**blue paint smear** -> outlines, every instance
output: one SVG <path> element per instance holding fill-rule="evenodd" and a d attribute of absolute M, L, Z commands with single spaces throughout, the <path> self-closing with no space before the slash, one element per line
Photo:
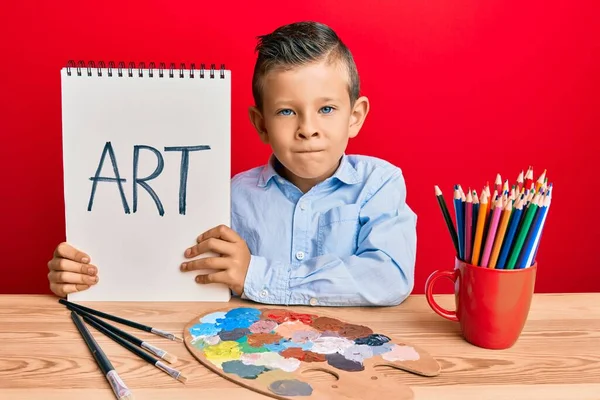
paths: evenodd
<path fill-rule="evenodd" d="M 230 310 L 221 318 L 216 318 L 216 325 L 220 330 L 227 331 L 232 331 L 235 329 L 245 329 L 250 327 L 255 322 L 259 320 L 262 312 L 256 308 L 239 307 Z"/>
<path fill-rule="evenodd" d="M 199 323 L 201 324 L 196 324 L 189 328 L 190 334 L 197 336 L 213 336 L 218 334 L 222 330 L 214 324 L 206 323 Z"/>
<path fill-rule="evenodd" d="M 249 328 L 255 321 L 254 319 L 238 318 L 233 319 L 231 318 L 224 319 L 217 319 L 217 323 L 216 325 L 219 330 L 230 331 L 236 329 L 240 329 Z"/>
<path fill-rule="evenodd" d="M 272 352 L 278 353 L 287 349 L 288 347 L 284 344 L 286 343 L 275 343 L 273 344 L 264 344 L 263 346 Z"/>
<path fill-rule="evenodd" d="M 384 344 L 385 343 L 390 342 L 390 338 L 384 335 L 380 334 L 372 334 L 366 337 L 356 339 L 355 342 L 356 344 L 361 345 L 376 346 L 380 346 Z"/>
<path fill-rule="evenodd" d="M 391 351 L 393 347 L 393 343 L 385 343 L 379 346 L 370 346 L 370 348 L 374 356 L 380 355 L 387 352 Z"/>
<path fill-rule="evenodd" d="M 285 342 L 281 344 L 287 348 L 300 348 L 306 351 L 311 350 L 313 346 L 314 342 L 300 343 L 291 341 L 289 342 Z"/>
<path fill-rule="evenodd" d="M 216 324 L 218 318 L 224 318 L 226 314 L 225 312 L 215 312 L 206 315 L 201 318 L 200 321 L 202 323 L 207 323 Z"/>
<path fill-rule="evenodd" d="M 253 308 L 238 307 L 230 310 L 225 314 L 225 318 L 233 318 L 252 319 L 252 317 L 257 317 L 257 321 L 262 313 L 260 310 Z"/>

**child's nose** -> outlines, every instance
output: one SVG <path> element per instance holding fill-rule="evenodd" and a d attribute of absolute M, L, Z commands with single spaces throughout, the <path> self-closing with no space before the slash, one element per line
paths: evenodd
<path fill-rule="evenodd" d="M 319 137 L 319 131 L 315 124 L 308 118 L 303 118 L 300 123 L 296 132 L 296 137 L 299 139 L 308 139 L 312 137 Z"/>

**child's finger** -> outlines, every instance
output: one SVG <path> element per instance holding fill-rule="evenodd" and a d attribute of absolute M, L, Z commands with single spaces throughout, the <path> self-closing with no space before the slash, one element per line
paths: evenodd
<path fill-rule="evenodd" d="M 59 271 L 74 272 L 80 274 L 86 274 L 92 276 L 96 275 L 97 269 L 94 265 L 86 264 L 81 264 L 77 262 L 68 259 L 60 258 L 53 258 L 48 264 L 49 270 Z"/>
<path fill-rule="evenodd" d="M 49 272 L 48 277 L 49 281 L 54 283 L 71 284 L 91 285 L 96 284 L 98 280 L 98 276 L 90 276 L 72 272 L 58 271 L 53 270 Z"/>
<path fill-rule="evenodd" d="M 182 263 L 180 267 L 181 271 L 191 271 L 205 269 L 225 270 L 229 268 L 230 261 L 226 258 L 222 257 L 207 257 L 183 263 Z"/>
<path fill-rule="evenodd" d="M 88 285 L 68 284 L 62 284 L 52 283 L 50 286 L 51 291 L 57 295 L 61 297 L 66 296 L 67 294 L 76 292 L 88 289 L 89 287 Z"/>
<path fill-rule="evenodd" d="M 87 263 L 90 261 L 90 257 L 86 254 L 76 249 L 64 241 L 63 243 L 59 244 L 55 250 L 54 256 L 57 257 L 64 258 L 76 261 L 83 263 Z"/>
<path fill-rule="evenodd" d="M 215 273 L 204 275 L 199 275 L 195 277 L 196 282 L 202 284 L 217 283 L 221 283 L 228 284 L 228 280 L 229 274 L 228 276 L 227 271 L 221 271 Z"/>
<path fill-rule="evenodd" d="M 210 238 L 215 238 L 222 239 L 226 241 L 234 243 L 242 240 L 240 236 L 232 229 L 225 225 L 220 225 L 206 231 L 197 238 L 197 242 L 201 242 Z"/>
<path fill-rule="evenodd" d="M 194 257 L 207 252 L 211 251 L 219 254 L 226 255 L 232 255 L 235 251 L 235 245 L 229 242 L 220 239 L 214 238 L 209 238 L 187 249 L 184 254 L 187 257 Z"/>

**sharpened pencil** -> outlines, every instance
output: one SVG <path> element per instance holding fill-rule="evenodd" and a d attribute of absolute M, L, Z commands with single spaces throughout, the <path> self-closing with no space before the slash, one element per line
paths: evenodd
<path fill-rule="evenodd" d="M 519 232 L 507 263 L 506 265 L 506 269 L 514 269 L 518 258 L 520 254 L 526 237 L 527 237 L 531 224 L 538 209 L 539 194 L 534 197 L 534 198 L 528 207 L 523 218 L 523 222 L 519 228 Z"/>
<path fill-rule="evenodd" d="M 479 209 L 478 213 L 477 224 L 473 247 L 473 251 L 470 264 L 474 265 L 478 265 L 482 244 L 482 238 L 484 229 L 485 219 L 486 221 L 485 214 L 486 216 L 488 206 L 487 193 L 484 191 L 481 196 Z"/>
<path fill-rule="evenodd" d="M 169 375 L 179 381 L 185 383 L 188 379 L 181 372 L 170 367 L 154 357 L 140 349 L 131 343 L 116 334 L 97 322 L 98 320 L 91 317 L 87 314 L 81 314 L 82 318 L 89 324 L 102 333 L 131 352 Z"/>
<path fill-rule="evenodd" d="M 78 310 L 82 310 L 94 315 L 138 329 L 144 331 L 149 332 L 173 341 L 183 342 L 183 339 L 180 338 L 171 333 L 155 328 L 139 323 L 116 316 L 99 311 L 88 307 L 82 306 L 64 299 L 59 299 L 59 302 L 64 305 L 70 304 Z"/>
<path fill-rule="evenodd" d="M 451 236 L 456 252 L 457 256 L 460 256 L 457 233 L 451 218 L 444 198 L 442 192 L 436 184 L 435 189 L 435 194 L 438 201 L 439 206 L 441 210 L 449 232 Z"/>

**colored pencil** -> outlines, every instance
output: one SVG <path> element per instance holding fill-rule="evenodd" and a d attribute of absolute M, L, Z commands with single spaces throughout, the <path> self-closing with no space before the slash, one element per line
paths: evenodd
<path fill-rule="evenodd" d="M 482 258 L 480 265 L 483 267 L 488 267 L 489 260 L 491 253 L 498 225 L 502 211 L 502 198 L 497 198 L 496 202 L 489 228 L 484 249 L 483 251 Z"/>
<path fill-rule="evenodd" d="M 473 209 L 472 216 L 473 214 L 472 231 L 472 241 L 474 241 L 474 239 L 476 231 L 477 222 L 480 203 L 479 205 L 479 199 L 476 190 L 473 190 Z M 471 260 L 472 254 L 472 248 L 471 251 L 470 258 Z"/>
<path fill-rule="evenodd" d="M 155 328 L 139 323 L 116 316 L 99 311 L 91 308 L 79 305 L 75 303 L 70 302 L 64 299 L 59 299 L 59 302 L 64 305 L 70 304 L 79 310 L 82 310 L 94 315 L 138 329 L 144 331 L 149 332 L 154 334 L 168 339 L 174 341 L 183 342 L 183 340 L 171 333 Z"/>
<path fill-rule="evenodd" d="M 524 172 L 522 169 L 521 171 L 517 178 L 516 183 L 517 188 L 517 192 L 520 192 L 523 186 L 524 180 Z"/>
<path fill-rule="evenodd" d="M 498 199 L 498 194 L 496 189 L 492 198 L 488 199 L 489 206 L 486 213 L 486 217 L 482 237 L 481 251 L 483 254 L 483 249 L 487 240 L 488 233 L 490 225 L 492 218 L 492 212 L 494 211 L 497 199 Z"/>
<path fill-rule="evenodd" d="M 173 378 L 184 383 L 188 380 L 180 371 L 170 367 L 161 361 L 148 354 L 115 333 L 98 322 L 98 319 L 93 317 L 88 314 L 82 314 L 82 318 L 89 324 L 102 333 L 131 352 L 169 375 Z"/>
<path fill-rule="evenodd" d="M 132 343 L 171 363 L 177 362 L 177 357 L 134 336 L 102 320 L 83 310 L 77 308 L 70 305 L 66 305 L 69 310 L 78 312 L 80 315 L 85 316 L 109 330 L 115 334 Z"/>
<path fill-rule="evenodd" d="M 528 252 L 528 257 L 526 262 L 522 268 L 526 268 L 531 266 L 535 263 L 535 258 L 543 230 L 544 226 L 551 202 L 551 196 L 548 194 L 544 197 L 542 205 L 543 209 L 542 219 L 538 228 L 536 225 L 536 234 L 531 245 L 531 250 L 529 247 L 529 243 L 526 243 L 526 247 Z"/>
<path fill-rule="evenodd" d="M 531 188 L 531 187 L 533 184 L 533 168 L 534 167 L 530 166 L 525 177 L 525 181 L 524 186 L 526 190 Z"/>
<path fill-rule="evenodd" d="M 498 193 L 502 193 L 502 179 L 500 174 L 498 173 L 496 177 L 495 184 L 495 191 Z"/>
<path fill-rule="evenodd" d="M 512 201 L 508 201 L 503 211 L 502 212 L 501 221 L 499 225 L 489 262 L 489 268 L 493 270 L 496 266 L 501 247 L 504 239 L 510 218 L 513 209 L 513 205 Z"/>
<path fill-rule="evenodd" d="M 487 212 L 488 203 L 487 200 L 487 194 L 484 190 L 481 196 L 479 209 L 477 223 L 476 232 L 473 245 L 473 250 L 470 264 L 474 265 L 478 265 L 480 252 L 482 244 L 482 238 L 483 234 L 484 226 L 486 220 L 485 216 Z"/>
<path fill-rule="evenodd" d="M 465 258 L 464 256 L 466 262 L 470 262 L 472 249 L 472 234 L 473 212 L 473 202 L 470 187 L 466 197 L 465 214 Z"/>
<path fill-rule="evenodd" d="M 543 232 L 545 225 L 545 220 L 550 208 L 552 195 L 552 184 L 549 184 L 547 190 L 546 197 L 551 197 L 548 201 L 548 205 L 547 207 L 546 214 L 542 223 L 542 226 L 540 230 L 540 235 L 537 240 L 535 249 L 533 255 L 532 260 L 536 260 L 537 252 L 539 248 L 539 244 L 541 240 L 541 236 Z M 533 263 L 532 261 L 529 265 L 531 266 Z"/>
<path fill-rule="evenodd" d="M 460 257 L 460 252 L 458 242 L 458 237 L 453 223 L 451 218 L 444 198 L 442 192 L 436 184 L 435 189 L 435 194 L 440 208 L 453 242 L 456 251 L 456 255 Z"/>
<path fill-rule="evenodd" d="M 122 380 L 106 355 L 91 334 L 77 313 L 71 310 L 71 318 L 79 331 L 86 344 L 100 368 L 102 372 L 108 381 L 117 399 L 122 400 L 133 400 L 134 398 L 132 393 Z"/>
<path fill-rule="evenodd" d="M 458 258 L 462 260 L 464 259 L 464 222 L 462 210 L 463 210 L 461 195 L 457 184 L 454 191 L 454 202 L 455 214 L 457 229 L 459 250 L 459 254 Z"/>
<path fill-rule="evenodd" d="M 529 231 L 530 227 L 535 215 L 538 208 L 539 195 L 536 195 L 532 201 L 527 208 L 522 224 L 519 230 L 517 238 L 515 239 L 515 243 L 510 255 L 510 256 L 506 265 L 506 269 L 514 269 L 519 255 L 522 249 L 524 242 Z"/>
<path fill-rule="evenodd" d="M 505 269 L 505 264 L 511 249 L 517 229 L 520 223 L 523 209 L 524 199 L 524 193 L 516 202 L 514 211 L 513 211 L 509 221 L 509 226 L 502 245 L 500 254 L 497 262 L 496 269 Z"/>
<path fill-rule="evenodd" d="M 546 169 L 544 169 L 543 173 L 540 175 L 536 183 L 535 190 L 538 191 L 539 191 L 540 187 L 542 187 L 544 183 L 546 174 Z"/>
<path fill-rule="evenodd" d="M 531 265 L 526 263 L 532 258 L 535 248 L 535 243 L 537 239 L 547 210 L 547 206 L 545 206 L 544 201 L 546 199 L 540 199 L 540 206 L 535 214 L 534 219 L 529 230 L 524 244 L 520 253 L 516 264 L 514 269 L 522 269 L 530 266 Z"/>

